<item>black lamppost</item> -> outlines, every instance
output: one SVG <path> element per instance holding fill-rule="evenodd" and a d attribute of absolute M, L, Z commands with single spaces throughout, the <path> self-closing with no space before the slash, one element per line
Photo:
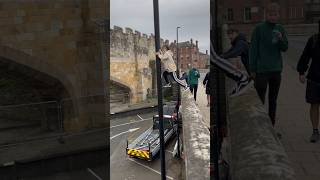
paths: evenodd
<path fill-rule="evenodd" d="M 180 158 L 180 139 L 179 132 L 180 134 L 179 125 L 179 107 L 181 103 L 180 87 L 178 84 L 178 97 L 177 104 L 178 102 L 177 111 L 177 126 L 178 124 L 177 129 L 177 149 L 178 147 L 177 153 L 178 151 L 177 157 Z M 180 76 L 180 69 L 179 52 L 179 43 L 178 39 L 179 35 L 179 31 L 178 31 L 180 27 L 177 27 L 176 30 L 177 37 L 176 41 L 177 45 L 176 43 L 176 49 L 177 65 L 177 74 L 179 78 Z"/>
<path fill-rule="evenodd" d="M 157 83 L 158 101 L 158 105 L 159 125 L 160 147 L 161 170 L 161 180 L 166 180 L 165 158 L 164 141 L 164 132 L 163 113 L 163 103 L 162 90 L 161 71 L 161 64 L 160 60 L 158 56 L 156 56 L 156 60 L 157 78 Z M 160 36 L 159 17 L 159 7 L 158 0 L 153 0 L 154 21 L 155 39 L 155 48 L 156 52 L 158 52 L 160 48 Z"/>

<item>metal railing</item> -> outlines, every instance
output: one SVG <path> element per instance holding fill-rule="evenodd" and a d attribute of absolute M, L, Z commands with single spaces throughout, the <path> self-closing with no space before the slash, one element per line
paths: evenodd
<path fill-rule="evenodd" d="M 66 120 L 70 120 L 76 118 L 78 109 L 77 105 L 82 104 L 84 108 L 83 110 L 89 113 L 96 113 L 94 107 L 89 110 L 85 108 L 91 105 L 95 105 L 99 104 L 106 105 L 106 100 L 104 94 L 99 95 L 92 95 L 86 96 L 65 98 L 58 100 L 37 102 L 17 104 L 5 105 L 0 106 L 0 127 L 2 138 L 0 136 L 0 144 L 6 144 L 11 142 L 18 142 L 32 137 L 33 138 L 36 136 L 43 136 L 54 133 L 64 133 L 64 124 Z M 105 114 L 105 112 L 101 112 L 101 114 Z"/>

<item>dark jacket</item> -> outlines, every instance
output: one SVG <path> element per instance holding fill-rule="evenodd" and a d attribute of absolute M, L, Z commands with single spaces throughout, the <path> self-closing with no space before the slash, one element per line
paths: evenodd
<path fill-rule="evenodd" d="M 312 37 L 309 38 L 307 43 L 301 56 L 297 65 L 297 71 L 301 74 L 299 75 L 304 75 L 304 74 L 308 69 L 307 79 L 320 83 L 320 45 L 319 36 L 315 36 L 317 37 L 315 39 L 313 35 Z M 309 68 L 309 65 L 310 59 L 312 59 L 312 61 Z M 313 41 L 318 41 L 316 42 Z"/>
<path fill-rule="evenodd" d="M 188 75 L 185 71 L 182 75 L 183 76 L 179 79 L 181 80 L 185 80 L 188 85 Z"/>
<path fill-rule="evenodd" d="M 208 87 L 209 89 L 210 75 L 210 70 L 208 73 L 207 72 L 203 81 L 203 85 L 205 85 L 207 89 Z"/>
<path fill-rule="evenodd" d="M 223 55 L 222 53 L 222 57 L 227 59 L 230 58 L 234 58 L 240 56 L 241 56 L 241 60 L 245 67 L 248 72 L 249 62 L 249 43 L 248 43 L 246 38 L 244 34 L 240 33 L 239 34 L 231 43 L 232 47 L 226 52 Z"/>

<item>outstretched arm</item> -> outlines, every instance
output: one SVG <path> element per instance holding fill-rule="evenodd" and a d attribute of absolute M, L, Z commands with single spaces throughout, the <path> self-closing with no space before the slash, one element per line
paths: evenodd
<path fill-rule="evenodd" d="M 236 43 L 230 50 L 220 56 L 227 59 L 231 58 L 234 58 L 241 55 L 241 53 L 245 50 L 247 46 L 246 42 L 245 42 L 241 40 L 239 41 L 236 42 Z"/>
<path fill-rule="evenodd" d="M 280 51 L 285 52 L 287 51 L 288 47 L 288 43 L 287 34 L 286 32 L 282 27 L 281 32 L 282 37 L 279 42 L 280 50 Z"/>
<path fill-rule="evenodd" d="M 304 74 L 307 70 L 309 66 L 308 67 L 309 63 L 309 62 L 311 58 L 313 42 L 313 37 L 310 37 L 308 41 L 300 58 L 297 65 L 297 71 L 298 71 L 300 75 L 304 75 Z"/>

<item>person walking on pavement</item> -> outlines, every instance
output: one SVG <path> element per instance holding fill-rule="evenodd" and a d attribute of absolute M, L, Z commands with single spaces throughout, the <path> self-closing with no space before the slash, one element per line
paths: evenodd
<path fill-rule="evenodd" d="M 178 78 L 176 73 L 177 69 L 177 68 L 173 59 L 173 54 L 169 47 L 170 46 L 164 45 L 158 53 L 157 51 L 156 55 L 159 57 L 163 64 L 165 69 L 163 73 L 163 76 L 166 82 L 166 85 L 163 87 L 171 87 L 170 81 L 169 80 L 169 76 L 181 86 L 187 89 L 188 87 L 187 83 L 185 83 Z"/>
<path fill-rule="evenodd" d="M 313 129 L 313 132 L 310 138 L 310 142 L 314 143 L 319 140 L 319 132 L 318 128 L 319 124 L 319 118 L 320 96 L 320 44 L 319 33 L 310 37 L 298 62 L 297 66 L 297 70 L 299 73 L 299 79 L 301 83 L 307 82 L 305 99 L 306 97 L 306 102 L 310 104 L 310 117 Z M 308 69 L 307 77 L 304 75 Z M 309 63 L 312 58 L 312 60 L 309 68 Z M 319 22 L 319 29 L 320 27 L 320 20 Z"/>
<path fill-rule="evenodd" d="M 239 56 L 241 56 L 241 61 L 245 68 L 248 74 L 249 74 L 249 44 L 244 34 L 241 33 L 236 29 L 231 28 L 227 30 L 227 34 L 231 42 L 231 48 L 226 52 L 221 55 L 221 57 L 227 59 L 231 58 L 235 58 Z"/>
<path fill-rule="evenodd" d="M 261 100 L 264 105 L 267 87 L 269 88 L 269 92 L 268 96 L 269 102 L 269 111 L 268 113 L 271 120 L 272 125 L 275 126 L 276 113 L 277 99 L 280 87 L 281 81 L 281 74 L 283 66 L 282 63 L 282 57 L 281 52 L 285 52 L 288 48 L 288 44 L 287 35 L 284 29 L 281 25 L 277 23 L 280 17 L 280 6 L 276 3 L 270 3 L 266 8 L 266 21 L 261 23 L 256 26 L 253 32 L 252 37 L 251 44 L 249 52 L 249 70 L 251 75 L 254 80 L 254 85 Z"/>
<path fill-rule="evenodd" d="M 211 71 L 207 72 L 203 81 L 203 85 L 205 86 L 205 91 L 207 95 L 207 103 L 208 101 L 207 106 L 208 108 L 210 105 L 210 85 L 209 87 L 210 83 L 210 72 Z"/>
<path fill-rule="evenodd" d="M 188 74 L 186 72 L 182 71 L 182 75 L 180 79 L 181 80 L 185 80 L 188 85 Z"/>
<path fill-rule="evenodd" d="M 200 74 L 198 70 L 195 68 L 190 65 L 192 64 L 188 64 L 190 71 L 189 69 L 188 77 L 188 81 L 190 88 L 191 93 L 195 94 L 194 95 L 194 100 L 196 101 L 197 94 L 198 84 L 198 79 L 200 78 Z"/>

